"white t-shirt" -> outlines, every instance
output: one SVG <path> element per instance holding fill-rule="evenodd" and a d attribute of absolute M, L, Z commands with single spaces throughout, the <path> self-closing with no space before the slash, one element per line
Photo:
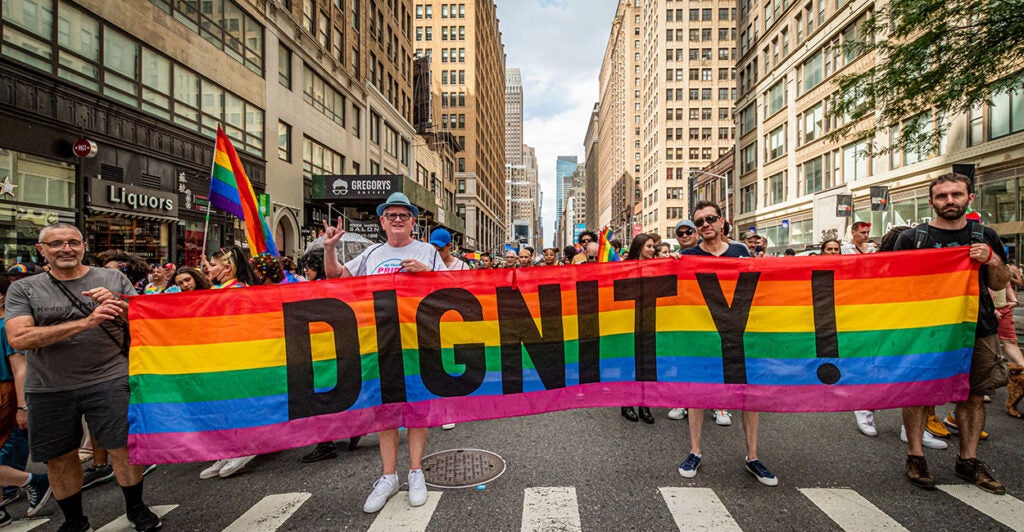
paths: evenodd
<path fill-rule="evenodd" d="M 369 246 L 363 253 L 343 265 L 354 276 L 397 273 L 402 271 L 401 262 L 406 259 L 414 259 L 426 264 L 431 270 L 440 271 L 447 270 L 442 259 L 435 248 L 430 244 L 416 240 L 413 240 L 410 244 L 400 247 L 394 247 L 386 243 Z"/>
<path fill-rule="evenodd" d="M 873 244 L 867 242 L 868 252 L 862 252 L 851 242 L 843 242 L 841 245 L 841 254 L 846 255 L 852 255 L 866 253 L 872 253 L 877 251 Z"/>
<path fill-rule="evenodd" d="M 469 270 L 471 269 L 468 264 L 464 261 L 456 257 L 453 257 L 454 259 L 452 263 L 448 268 L 449 271 L 458 271 Z"/>

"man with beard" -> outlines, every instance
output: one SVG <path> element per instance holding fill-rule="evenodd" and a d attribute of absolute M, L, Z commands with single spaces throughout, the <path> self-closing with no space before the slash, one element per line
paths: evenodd
<path fill-rule="evenodd" d="M 981 264 L 979 272 L 979 311 L 969 380 L 970 394 L 966 400 L 957 402 L 955 411 L 960 433 L 960 452 L 955 464 L 955 474 L 988 492 L 1000 495 L 1005 494 L 1005 487 L 989 473 L 984 463 L 977 459 L 977 447 L 985 421 L 984 396 L 1006 384 L 1008 375 L 999 355 L 998 323 L 992 299 L 987 287 L 1004 288 L 1012 275 L 1006 265 L 1005 251 L 998 234 L 991 228 L 966 220 L 965 213 L 975 194 L 969 192 L 970 178 L 959 174 L 951 173 L 939 176 L 930 183 L 929 202 L 937 215 L 932 221 L 901 233 L 895 245 L 895 250 L 954 247 L 968 247 L 969 258 Z M 903 417 L 908 439 L 907 476 L 914 485 L 929 490 L 935 490 L 935 481 L 928 470 L 921 445 L 928 410 L 925 406 L 904 408 Z"/>

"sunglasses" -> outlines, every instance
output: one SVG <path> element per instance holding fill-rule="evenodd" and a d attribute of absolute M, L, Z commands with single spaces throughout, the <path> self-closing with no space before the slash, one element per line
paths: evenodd
<path fill-rule="evenodd" d="M 586 239 L 581 239 L 580 242 L 582 244 L 592 243 L 592 240 L 588 238 Z"/>
<path fill-rule="evenodd" d="M 709 215 L 704 218 L 696 219 L 694 221 L 695 226 L 699 228 L 699 227 L 703 226 L 706 221 L 709 225 L 714 223 L 718 221 L 721 217 L 716 215 Z"/>
<path fill-rule="evenodd" d="M 677 231 L 676 234 L 677 237 L 690 236 L 694 234 L 694 230 L 688 229 L 686 230 Z"/>
<path fill-rule="evenodd" d="M 393 222 L 397 220 L 405 221 L 412 217 L 411 213 L 386 213 L 381 216 L 388 220 Z"/>

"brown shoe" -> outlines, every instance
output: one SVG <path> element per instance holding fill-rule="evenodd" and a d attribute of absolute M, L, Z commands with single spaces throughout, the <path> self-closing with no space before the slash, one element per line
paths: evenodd
<path fill-rule="evenodd" d="M 914 485 L 927 490 L 936 490 L 936 483 L 929 471 L 925 457 L 919 456 L 908 455 L 906 462 L 906 473 L 908 478 Z"/>
<path fill-rule="evenodd" d="M 1005 487 L 988 472 L 985 464 L 976 458 L 968 459 L 957 458 L 955 468 L 955 475 L 967 481 L 971 482 L 984 491 L 998 495 L 1004 495 L 1006 492 Z"/>

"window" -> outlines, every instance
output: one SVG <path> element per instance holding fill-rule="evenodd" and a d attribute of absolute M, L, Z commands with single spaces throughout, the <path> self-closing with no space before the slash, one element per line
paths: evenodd
<path fill-rule="evenodd" d="M 802 143 L 807 143 L 813 141 L 825 133 L 823 119 L 823 103 L 820 102 L 806 111 L 803 116 L 803 136 Z"/>
<path fill-rule="evenodd" d="M 290 90 L 292 87 L 292 53 L 285 45 L 279 45 L 279 59 L 278 63 L 279 79 L 279 83 Z"/>
<path fill-rule="evenodd" d="M 786 104 L 785 85 L 785 80 L 783 79 L 770 88 L 768 92 L 768 98 L 769 108 L 767 114 L 770 116 L 784 108 Z"/>
<path fill-rule="evenodd" d="M 278 130 L 278 156 L 281 161 L 291 162 L 291 131 L 292 129 L 290 125 L 279 121 Z"/>
<path fill-rule="evenodd" d="M 751 212 L 756 209 L 756 196 L 757 198 L 756 184 L 751 184 L 740 188 L 739 208 L 741 213 Z"/>
<path fill-rule="evenodd" d="M 766 160 L 766 162 L 774 160 L 785 155 L 786 148 L 785 135 L 785 126 L 781 126 L 769 133 L 768 144 L 768 150 Z"/>
<path fill-rule="evenodd" d="M 805 61 L 801 68 L 803 75 L 803 83 L 798 86 L 802 87 L 802 92 L 807 92 L 821 82 L 823 78 L 823 51 L 819 50 L 812 57 Z"/>
<path fill-rule="evenodd" d="M 303 173 L 304 177 L 309 178 L 315 175 L 335 175 L 344 173 L 344 157 L 339 153 L 308 137 L 304 137 L 303 141 Z"/>
<path fill-rule="evenodd" d="M 801 171 L 803 178 L 805 194 L 812 194 L 831 187 L 831 174 L 828 168 L 831 160 L 831 155 L 827 154 L 810 160 L 801 165 Z"/>
<path fill-rule="evenodd" d="M 755 170 L 757 163 L 757 143 L 754 142 L 741 149 L 740 156 L 740 170 L 741 174 L 745 174 Z"/>
<path fill-rule="evenodd" d="M 843 148 L 843 160 L 842 171 L 844 182 L 849 183 L 869 176 L 870 161 L 867 156 L 867 141 L 859 141 Z"/>
<path fill-rule="evenodd" d="M 989 138 L 993 139 L 1024 130 L 1024 91 L 1018 89 L 1014 92 L 1001 92 L 992 96 L 992 104 L 988 113 L 990 122 L 989 133 Z"/>
<path fill-rule="evenodd" d="M 984 140 L 983 105 L 979 104 L 970 109 L 968 118 L 969 122 L 968 141 L 968 146 L 975 146 L 981 144 Z"/>
<path fill-rule="evenodd" d="M 345 122 L 346 99 L 321 77 L 313 71 L 309 65 L 304 64 L 304 85 L 303 90 L 304 100 L 315 109 L 323 114 L 344 128 Z"/>
<path fill-rule="evenodd" d="M 756 113 L 756 104 L 752 104 L 740 111 L 740 137 L 752 131 L 756 128 L 756 122 L 757 118 Z"/>
<path fill-rule="evenodd" d="M 785 172 L 780 172 L 769 177 L 766 181 L 766 205 L 773 205 L 781 202 L 785 200 Z"/>

